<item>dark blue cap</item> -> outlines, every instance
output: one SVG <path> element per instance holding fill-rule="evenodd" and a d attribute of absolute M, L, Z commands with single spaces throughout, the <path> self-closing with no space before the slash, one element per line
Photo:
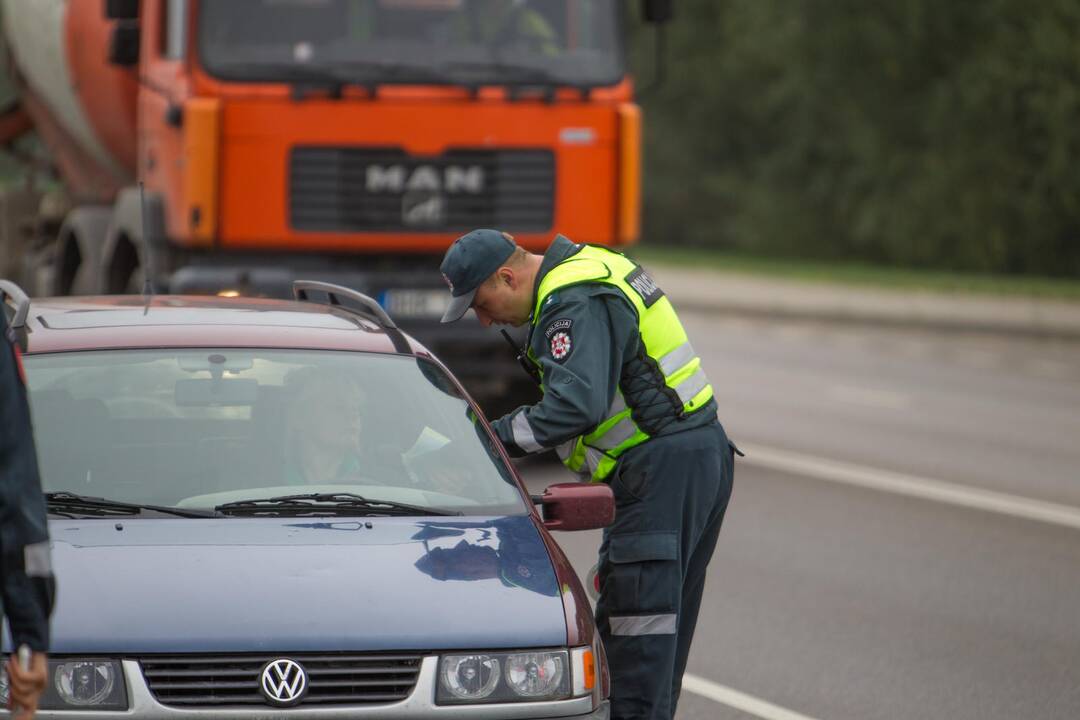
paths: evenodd
<path fill-rule="evenodd" d="M 440 268 L 452 294 L 452 301 L 441 319 L 443 323 L 453 322 L 461 318 L 469 308 L 480 285 L 510 258 L 516 246 L 509 235 L 493 229 L 476 229 L 456 239 L 447 251 Z"/>

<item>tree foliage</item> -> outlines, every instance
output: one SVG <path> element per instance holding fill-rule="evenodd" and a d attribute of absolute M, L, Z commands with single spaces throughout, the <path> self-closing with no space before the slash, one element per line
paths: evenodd
<path fill-rule="evenodd" d="M 1080 276 L 1080 4 L 1072 0 L 959 0 L 947 4 L 928 0 L 680 0 L 675 21 L 665 28 L 668 70 L 665 85 L 641 97 L 645 112 L 645 242 L 736 248 L 763 254 L 861 260 L 916 267 Z M 654 70 L 652 28 L 635 24 L 632 63 L 646 86 Z"/>

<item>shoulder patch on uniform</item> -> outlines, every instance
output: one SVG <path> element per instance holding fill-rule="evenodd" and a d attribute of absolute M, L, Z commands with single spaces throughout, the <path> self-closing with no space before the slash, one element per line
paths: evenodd
<path fill-rule="evenodd" d="M 545 335 L 548 339 L 552 338 L 553 334 L 560 330 L 565 331 L 569 331 L 572 326 L 573 322 L 570 318 L 561 318 L 550 323 L 545 331 Z"/>
<path fill-rule="evenodd" d="M 625 282 L 631 286 L 641 297 L 646 308 L 650 307 L 658 301 L 664 295 L 663 291 L 659 288 L 648 273 L 642 267 L 638 266 L 624 278 Z"/>
<path fill-rule="evenodd" d="M 571 332 L 573 321 L 567 317 L 556 320 L 549 324 L 545 331 L 545 337 L 548 339 L 552 358 L 558 362 L 564 361 L 569 355 L 573 347 Z"/>

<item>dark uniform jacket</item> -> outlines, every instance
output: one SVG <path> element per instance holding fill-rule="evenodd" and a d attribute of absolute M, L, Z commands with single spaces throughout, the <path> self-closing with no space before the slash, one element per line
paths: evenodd
<path fill-rule="evenodd" d="M 532 324 L 528 342 L 543 371 L 544 396 L 536 405 L 520 408 L 492 423 L 507 451 L 516 456 L 554 447 L 590 431 L 606 418 L 617 389 L 621 389 L 636 423 L 654 438 L 706 425 L 716 419 L 716 402 L 712 399 L 700 409 L 685 416 L 673 401 L 671 393 L 660 392 L 665 380 L 657 367 L 645 356 L 636 310 L 619 289 L 597 282 L 588 282 L 556 290 L 546 299 L 538 322 Z M 580 246 L 558 235 L 545 253 L 533 292 L 533 307 L 541 281 L 551 269 L 580 250 Z M 512 424 L 522 412 L 540 449 L 517 446 Z"/>
<path fill-rule="evenodd" d="M 0 613 L 6 616 L 15 646 L 26 644 L 34 651 L 46 651 L 49 643 L 49 617 L 52 608 L 54 587 L 46 522 L 46 510 L 41 488 L 22 369 L 5 315 L 0 311 Z"/>

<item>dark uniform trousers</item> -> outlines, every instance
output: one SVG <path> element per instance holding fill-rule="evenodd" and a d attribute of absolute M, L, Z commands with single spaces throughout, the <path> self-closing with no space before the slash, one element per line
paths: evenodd
<path fill-rule="evenodd" d="M 46 505 L 42 493 L 26 392 L 20 364 L 14 349 L 14 338 L 9 338 L 6 316 L 0 310 L 0 619 L 6 616 L 13 646 L 26 644 L 34 651 L 46 651 L 49 641 L 49 618 L 53 601 L 54 587 L 48 538 Z"/>
<path fill-rule="evenodd" d="M 610 482 L 616 501 L 616 522 L 605 531 L 599 554 L 600 597 L 596 615 L 613 678 L 611 720 L 673 719 L 703 593 L 707 566 L 715 548 L 732 489 L 734 449 L 719 421 L 701 427 L 651 439 L 622 456 Z"/>

